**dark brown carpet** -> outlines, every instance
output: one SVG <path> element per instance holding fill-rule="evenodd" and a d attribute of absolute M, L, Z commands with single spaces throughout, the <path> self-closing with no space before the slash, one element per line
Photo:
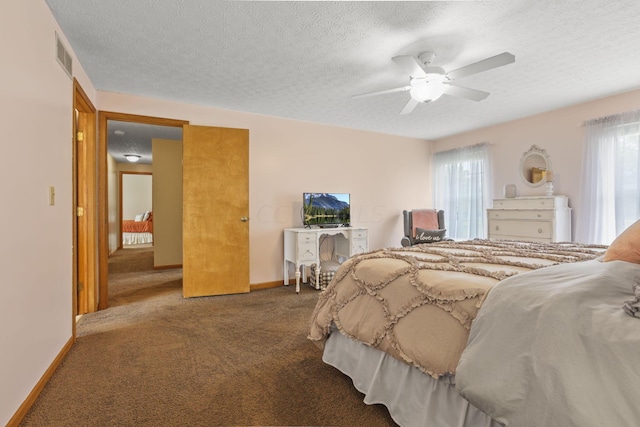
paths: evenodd
<path fill-rule="evenodd" d="M 184 299 L 181 294 L 182 270 L 153 270 L 153 248 L 119 250 L 109 260 L 109 282 L 110 308 L 83 316 L 77 324 L 77 341 L 20 425 L 29 426 L 263 426 L 270 425 L 395 426 L 384 405 L 368 406 L 362 402 L 363 396 L 355 390 L 350 379 L 321 361 L 321 350 L 306 339 L 312 311 L 319 294 L 305 284 L 299 296 L 291 286 L 251 292 L 250 294 Z"/>

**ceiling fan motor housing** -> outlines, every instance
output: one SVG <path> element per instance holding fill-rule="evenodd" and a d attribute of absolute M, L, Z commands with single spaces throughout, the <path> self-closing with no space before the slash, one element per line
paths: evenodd
<path fill-rule="evenodd" d="M 418 57 L 418 58 L 421 62 L 423 65 L 427 66 L 431 64 L 435 58 L 435 52 L 429 51 L 421 53 Z"/>

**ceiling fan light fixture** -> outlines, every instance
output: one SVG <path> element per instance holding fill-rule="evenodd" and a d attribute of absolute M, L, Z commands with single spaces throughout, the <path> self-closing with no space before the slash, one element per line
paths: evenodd
<path fill-rule="evenodd" d="M 140 155 L 134 154 L 128 154 L 124 155 L 125 159 L 130 162 L 137 162 L 141 157 Z"/>
<path fill-rule="evenodd" d="M 439 99 L 444 93 L 446 89 L 446 86 L 444 82 L 446 78 L 443 74 L 435 73 L 429 73 L 424 77 L 411 79 L 411 83 L 410 96 L 415 100 L 419 102 L 428 103 Z"/>

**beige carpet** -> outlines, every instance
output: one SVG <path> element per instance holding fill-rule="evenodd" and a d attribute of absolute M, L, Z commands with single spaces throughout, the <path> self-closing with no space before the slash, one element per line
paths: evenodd
<path fill-rule="evenodd" d="M 23 426 L 259 426 L 274 425 L 395 426 L 384 406 L 367 406 L 362 402 L 363 396 L 354 389 L 350 379 L 321 361 L 321 351 L 306 338 L 313 308 L 319 293 L 305 284 L 299 296 L 291 286 L 252 292 L 248 294 L 187 299 L 181 297 L 181 270 L 153 270 L 153 248 L 119 250 L 110 259 L 110 308 L 84 316 L 78 321 L 76 343 L 23 421 Z"/>

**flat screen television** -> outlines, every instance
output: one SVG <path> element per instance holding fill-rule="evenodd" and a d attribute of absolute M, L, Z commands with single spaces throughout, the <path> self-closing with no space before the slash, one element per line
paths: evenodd
<path fill-rule="evenodd" d="M 350 223 L 350 194 L 346 193 L 303 193 L 303 223 L 305 227 L 329 227 L 348 226 Z"/>

